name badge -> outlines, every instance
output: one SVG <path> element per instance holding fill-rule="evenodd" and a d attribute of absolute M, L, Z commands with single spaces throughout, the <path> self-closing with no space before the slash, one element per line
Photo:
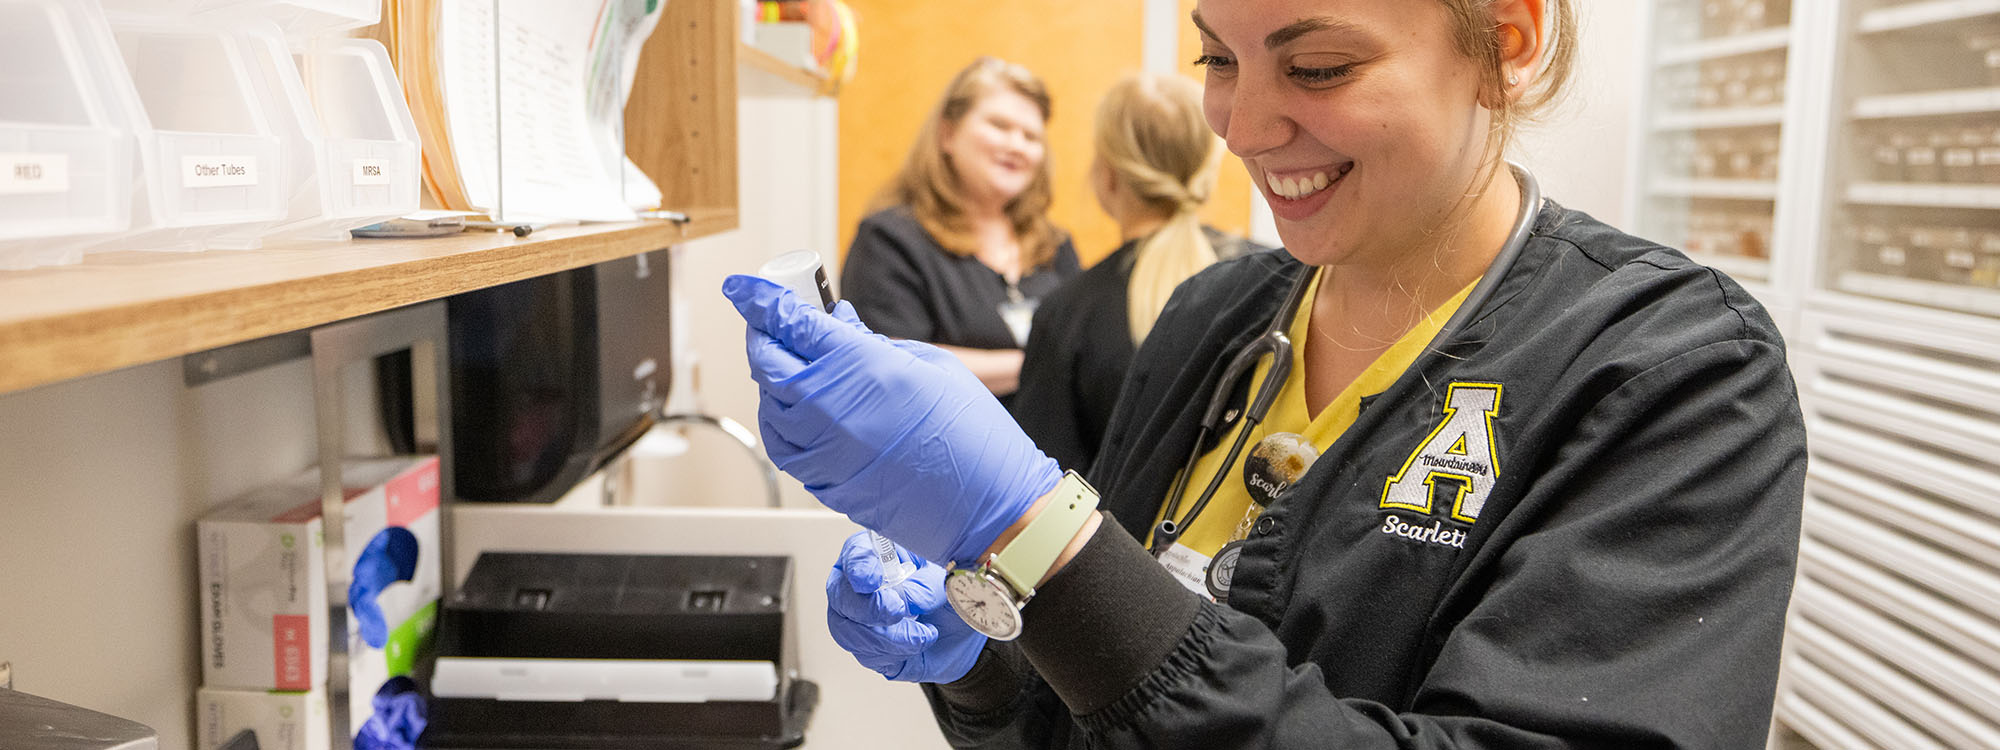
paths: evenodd
<path fill-rule="evenodd" d="M 1172 545 L 1158 556 L 1159 563 L 1185 587 L 1211 601 L 1215 600 L 1208 589 L 1208 570 L 1211 562 L 1211 558 L 1177 542 Z"/>
<path fill-rule="evenodd" d="M 997 311 L 1010 330 L 1017 346 L 1024 348 L 1028 340 L 1038 299 L 1011 299 L 1000 304 Z"/>

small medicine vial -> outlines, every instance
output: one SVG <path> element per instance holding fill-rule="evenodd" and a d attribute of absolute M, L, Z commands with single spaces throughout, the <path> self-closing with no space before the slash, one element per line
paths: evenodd
<path fill-rule="evenodd" d="M 785 253 L 765 263 L 758 271 L 756 275 L 789 288 L 804 301 L 819 300 L 825 310 L 830 313 L 836 301 L 818 253 L 812 250 L 801 249 Z"/>

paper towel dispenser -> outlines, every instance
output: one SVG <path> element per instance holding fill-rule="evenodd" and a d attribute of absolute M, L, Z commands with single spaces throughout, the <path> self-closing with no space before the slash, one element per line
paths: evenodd
<path fill-rule="evenodd" d="M 483 502 L 552 502 L 650 428 L 666 398 L 670 380 L 669 281 L 667 251 L 661 250 L 463 294 L 448 298 L 453 472 L 456 499 Z"/>

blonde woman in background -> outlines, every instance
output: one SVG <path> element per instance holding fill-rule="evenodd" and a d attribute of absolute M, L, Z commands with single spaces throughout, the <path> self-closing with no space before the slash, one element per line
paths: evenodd
<path fill-rule="evenodd" d="M 1249 246 L 1244 241 L 1202 225 L 1199 212 L 1213 194 L 1219 153 L 1218 140 L 1203 118 L 1200 84 L 1175 75 L 1133 74 L 1119 81 L 1101 100 L 1096 115 L 1091 182 L 1100 207 L 1118 223 L 1122 246 L 1044 301 L 1037 313 L 1022 372 L 1020 390 L 1011 408 L 1022 427 L 1041 449 L 1066 468 L 1086 470 L 1095 456 L 1134 353 L 1178 284 L 1215 262 L 1242 254 Z"/>
<path fill-rule="evenodd" d="M 1065 233 L 1047 218 L 1052 186 L 1044 134 L 1053 107 L 1044 83 L 1023 66 L 984 56 L 957 74 L 921 131 L 901 171 L 876 201 L 877 210 L 860 223 L 843 265 L 840 290 L 869 328 L 888 337 L 933 343 L 954 355 L 1005 403 L 1015 391 L 1034 310 L 1041 299 L 1081 271 L 1077 256 Z"/>

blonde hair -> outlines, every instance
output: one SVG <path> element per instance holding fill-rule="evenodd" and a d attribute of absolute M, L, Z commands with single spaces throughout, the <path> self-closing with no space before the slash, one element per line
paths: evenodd
<path fill-rule="evenodd" d="M 1052 102 L 1045 84 L 1025 67 L 992 57 L 981 57 L 957 74 L 948 85 L 941 101 L 928 117 L 901 170 L 876 198 L 872 211 L 899 205 L 908 207 L 924 230 L 943 248 L 959 256 L 975 255 L 978 243 L 966 218 L 964 193 L 957 174 L 943 150 L 942 135 L 947 126 L 957 126 L 985 94 L 1008 89 L 1027 98 L 1037 106 L 1045 124 L 1052 115 Z M 1023 273 L 1050 261 L 1065 237 L 1046 216 L 1053 197 L 1049 158 L 1045 155 L 1028 187 L 1004 206 L 1021 249 Z"/>
<path fill-rule="evenodd" d="M 1203 116 L 1201 85 L 1177 75 L 1138 73 L 1121 78 L 1100 101 L 1096 114 L 1094 146 L 1099 159 L 1109 168 L 1120 186 L 1132 192 L 1147 206 L 1168 219 L 1162 227 L 1137 243 L 1128 288 L 1128 316 L 1133 343 L 1143 342 L 1176 286 L 1215 261 L 1217 254 L 1203 231 L 1198 212 L 1214 191 L 1218 158 L 1216 137 Z"/>
<path fill-rule="evenodd" d="M 1489 161 L 1481 175 L 1483 179 L 1502 166 L 1501 157 L 1521 124 L 1545 114 L 1559 103 L 1574 72 L 1579 49 L 1577 24 L 1574 0 L 1545 0 L 1542 38 L 1546 46 L 1539 74 L 1517 100 L 1509 95 L 1508 75 L 1503 66 L 1503 42 L 1492 8 L 1494 0 L 1439 0 L 1453 19 L 1453 39 L 1458 51 L 1479 65 L 1481 76 L 1481 102 L 1490 102 L 1493 122 L 1487 145 Z"/>

